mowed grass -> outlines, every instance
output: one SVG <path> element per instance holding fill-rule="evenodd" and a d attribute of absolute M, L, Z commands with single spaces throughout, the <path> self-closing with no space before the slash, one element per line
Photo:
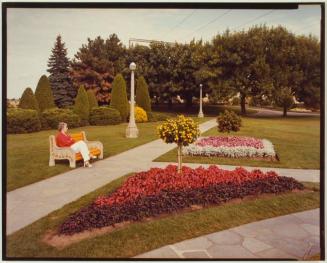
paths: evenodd
<path fill-rule="evenodd" d="M 58 174 L 71 170 L 68 160 L 56 161 L 55 167 L 49 167 L 49 136 L 57 134 L 57 130 L 48 130 L 34 133 L 24 134 L 11 134 L 7 135 L 7 191 L 11 191 L 20 187 L 31 184 Z M 158 138 L 157 131 L 157 126 L 162 122 L 150 122 L 146 123 L 136 123 L 139 130 L 139 137 L 135 139 L 129 139 L 125 137 L 127 123 L 117 125 L 99 126 L 88 126 L 72 129 L 67 132 L 71 133 L 76 133 L 81 131 L 85 131 L 88 140 L 98 140 L 102 142 L 104 146 L 104 158 L 109 157 L 149 142 Z M 209 120 L 211 118 L 205 118 L 201 119 L 194 117 L 192 118 L 199 123 Z M 172 113 L 165 115 L 173 117 L 176 115 Z M 76 166 L 81 166 L 83 162 L 78 162 Z"/>
<path fill-rule="evenodd" d="M 192 156 L 183 156 L 183 163 L 190 163 L 224 164 L 228 165 L 243 166 L 277 167 L 288 168 L 315 169 L 319 169 L 320 165 L 320 121 L 319 117 L 294 117 L 280 118 L 276 117 L 272 118 L 255 118 L 243 117 L 241 130 L 238 132 L 233 132 L 228 135 L 243 136 L 248 136 L 270 140 L 273 144 L 276 151 L 281 161 L 253 160 L 245 158 L 228 158 L 214 157 Z M 157 158 L 155 161 L 168 162 L 176 162 L 177 158 L 177 149 L 173 149 L 167 153 Z M 200 136 L 227 136 L 228 134 L 219 132 L 216 126 Z"/>
<path fill-rule="evenodd" d="M 41 241 L 47 230 L 56 230 L 61 223 L 71 214 L 90 203 L 98 196 L 113 191 L 123 183 L 132 173 L 116 180 L 101 188 L 84 196 L 76 201 L 66 205 L 62 208 L 7 237 L 7 245 L 6 256 L 10 258 L 54 258 L 58 257 L 71 258 L 125 258 L 132 257 L 159 247 L 221 230 L 264 219 L 307 210 L 319 207 L 319 184 L 315 183 L 305 184 L 306 188 L 313 191 L 299 192 L 291 192 L 273 196 L 245 200 L 238 204 L 232 203 L 202 209 L 197 211 L 177 213 L 150 221 L 137 222 L 112 232 L 73 244 L 61 250 L 51 247 Z"/>

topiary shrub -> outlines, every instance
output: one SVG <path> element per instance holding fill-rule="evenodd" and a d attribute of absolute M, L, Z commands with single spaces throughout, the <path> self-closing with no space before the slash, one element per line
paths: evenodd
<path fill-rule="evenodd" d="M 148 120 L 147 114 L 145 110 L 140 107 L 136 106 L 135 109 L 135 121 L 139 123 L 143 122 L 147 122 Z"/>
<path fill-rule="evenodd" d="M 25 89 L 20 100 L 19 104 L 19 108 L 24 109 L 29 109 L 36 110 L 38 113 L 39 111 L 39 106 L 37 101 L 31 88 L 30 89 L 29 87 Z"/>
<path fill-rule="evenodd" d="M 85 86 L 81 86 L 78 91 L 78 93 L 76 97 L 74 107 L 74 111 L 80 118 L 80 125 L 83 126 L 88 125 L 89 123 L 89 102 L 87 93 L 84 87 Z"/>
<path fill-rule="evenodd" d="M 118 124 L 121 122 L 121 118 L 120 113 L 117 109 L 111 107 L 103 106 L 101 107 L 93 108 L 90 113 L 90 124 L 93 125 L 111 125 Z"/>
<path fill-rule="evenodd" d="M 225 110 L 224 112 L 220 114 L 217 118 L 218 128 L 219 132 L 228 132 L 228 133 L 232 131 L 239 131 L 241 126 L 241 117 L 239 116 L 234 112 Z"/>
<path fill-rule="evenodd" d="M 37 87 L 35 91 L 35 96 L 39 106 L 40 112 L 42 112 L 46 109 L 54 108 L 56 107 L 55 104 L 52 92 L 48 78 L 44 75 L 42 75 L 37 85 Z"/>
<path fill-rule="evenodd" d="M 139 107 L 143 108 L 146 112 L 151 112 L 151 100 L 149 95 L 148 86 L 143 76 L 142 76 L 138 78 L 136 87 L 136 103 Z"/>
<path fill-rule="evenodd" d="M 89 104 L 89 109 L 91 113 L 92 108 L 100 106 L 98 104 L 98 102 L 94 93 L 90 88 L 87 92 Z"/>
<path fill-rule="evenodd" d="M 80 125 L 80 117 L 71 110 L 70 109 L 66 109 L 60 108 L 62 109 L 56 108 L 51 108 L 53 109 L 48 109 L 42 112 L 41 115 L 41 121 L 42 129 L 57 129 L 58 125 L 59 122 L 63 122 L 67 123 L 69 128 L 73 128 L 81 126 Z"/>
<path fill-rule="evenodd" d="M 7 110 L 7 132 L 10 133 L 27 133 L 39 131 L 41 129 L 41 125 L 40 120 L 38 116 L 38 112 L 36 110 L 28 109 L 12 108 Z"/>
<path fill-rule="evenodd" d="M 126 121 L 129 114 L 129 105 L 127 97 L 126 87 L 126 83 L 122 75 L 118 74 L 114 79 L 112 86 L 111 99 L 110 106 L 118 110 L 120 113 L 122 121 Z"/>

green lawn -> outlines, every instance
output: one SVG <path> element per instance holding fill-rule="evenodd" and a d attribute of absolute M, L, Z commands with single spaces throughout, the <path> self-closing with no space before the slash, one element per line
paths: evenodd
<path fill-rule="evenodd" d="M 268 139 L 274 144 L 275 150 L 278 154 L 280 161 L 278 162 L 244 159 L 220 158 L 216 157 L 186 156 L 183 157 L 183 162 L 188 163 L 203 163 L 218 164 L 252 166 L 271 167 L 297 168 L 308 169 L 319 169 L 320 165 L 320 122 L 319 117 L 292 117 L 284 118 L 280 117 L 268 118 L 257 118 L 243 117 L 243 126 L 239 132 L 229 134 L 232 135 L 242 135 Z M 170 162 L 176 162 L 177 150 L 175 149 L 155 159 L 155 161 Z M 218 132 L 217 128 L 213 128 L 201 135 L 203 136 L 218 136 L 227 135 Z"/>
<path fill-rule="evenodd" d="M 25 257 L 31 258 L 44 257 L 50 258 L 57 257 L 65 257 L 76 258 L 80 257 L 95 258 L 114 258 L 121 257 L 125 258 L 134 256 L 142 253 L 165 245 L 244 224 L 264 219 L 296 212 L 317 208 L 319 207 L 319 184 L 310 183 L 304 185 L 309 189 L 314 190 L 314 192 L 301 192 L 285 193 L 280 195 L 249 200 L 236 204 L 231 203 L 190 212 L 178 213 L 151 221 L 138 222 L 104 235 L 82 241 L 60 250 L 58 250 L 41 242 L 41 240 L 47 230 L 56 229 L 64 220 L 69 214 L 74 212 L 85 206 L 95 199 L 97 196 L 105 194 L 119 187 L 123 182 L 130 175 L 126 175 L 93 192 L 88 194 L 74 202 L 71 203 L 7 237 L 7 247 L 6 256 L 14 258 Z"/>
<path fill-rule="evenodd" d="M 17 188 L 33 183 L 70 170 L 68 160 L 57 161 L 54 167 L 48 167 L 49 157 L 49 135 L 56 134 L 57 130 L 48 130 L 39 132 L 27 134 L 9 134 L 7 137 L 7 191 L 11 191 Z M 72 133 L 84 130 L 88 140 L 98 140 L 102 142 L 104 146 L 104 158 L 109 157 L 127 150 L 159 138 L 158 137 L 156 128 L 161 122 L 150 122 L 148 123 L 138 123 L 139 135 L 138 139 L 128 139 L 125 137 L 126 123 L 117 125 L 101 126 L 89 126 L 76 128 L 68 131 Z M 201 119 L 193 117 L 199 123 L 209 120 L 211 118 L 205 118 Z M 168 114 L 167 116 L 174 116 L 174 114 Z M 77 165 L 82 166 L 81 162 Z"/>

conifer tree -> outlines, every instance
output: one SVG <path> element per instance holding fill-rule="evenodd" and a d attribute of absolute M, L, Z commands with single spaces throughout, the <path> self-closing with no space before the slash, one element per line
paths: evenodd
<path fill-rule="evenodd" d="M 95 95 L 93 91 L 91 90 L 87 90 L 88 99 L 89 103 L 89 106 L 90 112 L 92 108 L 97 107 L 98 107 L 98 103 Z"/>
<path fill-rule="evenodd" d="M 42 75 L 38 82 L 37 87 L 35 91 L 35 96 L 39 106 L 40 112 L 43 112 L 45 109 L 54 108 L 55 106 L 54 100 L 49 81 L 47 77 L 48 76 Z"/>
<path fill-rule="evenodd" d="M 148 86 L 143 76 L 140 76 L 137 81 L 136 100 L 136 104 L 142 108 L 147 112 L 151 112 L 151 100 L 149 95 Z"/>
<path fill-rule="evenodd" d="M 61 37 L 59 34 L 56 39 L 55 45 L 53 49 L 52 48 L 52 53 L 48 61 L 48 70 L 47 70 L 50 74 L 49 79 L 55 103 L 59 107 L 63 107 L 73 105 L 76 94 L 76 90 L 73 86 L 70 76 L 69 69 L 69 61 L 67 57 L 67 50 L 64 43 L 61 39 Z"/>
<path fill-rule="evenodd" d="M 33 93 L 32 89 L 28 87 L 28 88 L 25 89 L 20 100 L 19 104 L 19 108 L 26 109 L 32 109 L 37 111 L 38 112 L 39 112 L 39 108 L 38 103 Z"/>
<path fill-rule="evenodd" d="M 122 75 L 121 74 L 117 74 L 112 84 L 112 89 L 110 106 L 117 109 L 120 112 L 122 120 L 125 121 L 127 120 L 128 114 L 129 105 L 127 97 L 126 87 L 126 83 Z"/>
<path fill-rule="evenodd" d="M 90 113 L 89 106 L 89 102 L 87 93 L 84 87 L 85 86 L 81 86 L 78 91 L 78 93 L 75 100 L 74 111 L 77 115 L 79 115 L 81 121 L 81 125 L 86 125 L 88 124 L 89 116 L 89 111 Z"/>

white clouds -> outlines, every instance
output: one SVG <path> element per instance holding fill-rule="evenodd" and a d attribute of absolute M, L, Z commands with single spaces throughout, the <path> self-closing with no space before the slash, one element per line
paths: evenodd
<path fill-rule="evenodd" d="M 8 47 L 8 85 L 7 92 L 9 98 L 20 97 L 24 89 L 28 86 L 35 90 L 38 80 L 42 74 L 46 74 L 47 61 L 57 35 L 61 34 L 68 50 L 68 54 L 71 59 L 81 45 L 85 43 L 88 37 L 93 38 L 100 36 L 105 38 L 115 32 L 126 46 L 130 37 L 168 41 L 186 42 L 194 38 L 199 39 L 210 40 L 215 33 L 225 31 L 227 27 L 232 28 L 246 22 L 267 12 L 267 10 L 233 10 L 222 18 L 207 26 L 201 27 L 227 11 L 225 10 L 209 10 L 199 9 L 195 11 L 191 9 L 63 9 L 8 9 L 7 21 L 8 29 L 7 43 Z M 320 29 L 319 23 L 320 15 L 320 6 L 305 6 L 298 10 L 276 11 L 245 26 L 246 28 L 256 23 L 266 23 L 270 25 L 282 24 L 293 31 L 306 34 L 311 33 L 318 36 Z M 190 17 L 182 24 L 180 23 L 188 16 Z M 194 31 L 201 28 L 198 32 Z"/>

